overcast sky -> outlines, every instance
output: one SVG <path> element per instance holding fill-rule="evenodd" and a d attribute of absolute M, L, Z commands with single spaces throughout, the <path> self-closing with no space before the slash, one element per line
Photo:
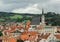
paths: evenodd
<path fill-rule="evenodd" d="M 0 11 L 6 12 L 10 12 L 21 13 L 41 13 L 42 8 L 43 8 L 45 12 L 53 12 L 60 13 L 60 0 L 0 0 Z"/>

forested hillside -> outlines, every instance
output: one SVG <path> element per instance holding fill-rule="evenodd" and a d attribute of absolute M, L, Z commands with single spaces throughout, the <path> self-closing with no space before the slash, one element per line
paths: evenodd
<path fill-rule="evenodd" d="M 9 13 L 9 12 L 0 12 L 0 22 L 26 22 L 27 20 L 31 20 L 32 21 L 32 24 L 34 20 L 33 19 L 35 19 L 35 17 L 38 17 L 36 18 L 38 20 L 39 17 L 41 22 L 41 14 L 27 14 L 27 13 Z M 60 14 L 58 14 L 53 12 L 48 12 L 44 14 L 45 15 L 45 20 L 47 25 L 49 24 L 52 24 L 52 25 L 60 25 Z M 37 20 L 36 22 L 38 22 Z M 33 21 L 32 20 L 33 20 Z"/>

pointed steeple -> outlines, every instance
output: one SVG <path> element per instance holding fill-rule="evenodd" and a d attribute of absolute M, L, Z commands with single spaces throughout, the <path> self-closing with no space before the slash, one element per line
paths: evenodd
<path fill-rule="evenodd" d="M 41 22 L 44 27 L 45 25 L 45 18 L 44 13 L 44 9 L 42 9 L 42 13 Z"/>
<path fill-rule="evenodd" d="M 42 7 L 42 15 L 44 15 L 44 9 Z"/>

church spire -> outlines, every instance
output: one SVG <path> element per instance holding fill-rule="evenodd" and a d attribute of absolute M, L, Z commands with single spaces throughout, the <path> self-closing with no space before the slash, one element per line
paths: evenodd
<path fill-rule="evenodd" d="M 42 15 L 44 15 L 44 9 L 42 7 Z"/>
<path fill-rule="evenodd" d="M 41 22 L 44 27 L 45 25 L 45 18 L 44 13 L 44 9 L 42 9 L 42 13 Z"/>

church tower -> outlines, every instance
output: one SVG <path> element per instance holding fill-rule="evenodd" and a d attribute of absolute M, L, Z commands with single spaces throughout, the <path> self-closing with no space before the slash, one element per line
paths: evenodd
<path fill-rule="evenodd" d="M 44 28 L 45 24 L 45 20 L 44 11 L 42 8 L 42 13 L 41 22 Z"/>

